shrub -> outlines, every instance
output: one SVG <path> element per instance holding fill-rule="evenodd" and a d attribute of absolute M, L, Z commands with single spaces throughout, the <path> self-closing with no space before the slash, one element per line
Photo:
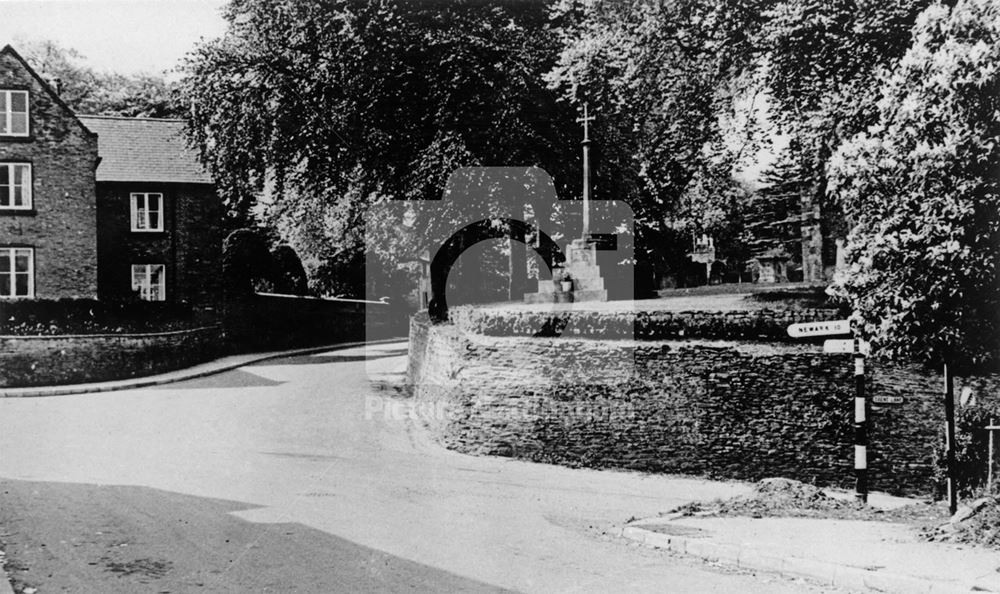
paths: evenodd
<path fill-rule="evenodd" d="M 288 245 L 279 245 L 271 251 L 271 273 L 270 278 L 274 293 L 293 295 L 308 295 L 308 279 L 300 258 L 293 248 Z"/>
<path fill-rule="evenodd" d="M 44 335 L 159 332 L 183 329 L 201 325 L 209 321 L 199 318 L 188 305 L 166 302 L 126 301 L 99 301 L 92 299 L 70 299 L 48 300 L 7 301 L 0 306 L 0 334 L 23 335 Z"/>
<path fill-rule="evenodd" d="M 271 258 L 265 239 L 259 233 L 252 229 L 237 229 L 227 236 L 223 245 L 223 273 L 227 295 L 231 298 L 246 298 L 253 294 L 255 281 L 267 278 L 270 274 Z"/>
<path fill-rule="evenodd" d="M 974 497 L 982 493 L 985 487 L 988 470 L 988 432 L 985 428 L 991 420 L 995 424 L 1000 424 L 1000 401 L 992 401 L 971 407 L 956 408 L 956 463 L 957 473 L 956 480 L 959 497 Z M 943 496 L 947 477 L 945 442 L 942 431 L 941 438 L 934 451 L 935 467 L 935 479 Z M 994 491 L 999 478 L 996 466 L 998 461 L 994 451 Z M 996 448 L 1000 440 L 1000 433 L 996 433 L 994 437 Z"/>

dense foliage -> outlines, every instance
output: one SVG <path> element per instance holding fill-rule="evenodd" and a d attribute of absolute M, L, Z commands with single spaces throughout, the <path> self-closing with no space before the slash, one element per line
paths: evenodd
<path fill-rule="evenodd" d="M 840 278 L 839 292 L 851 301 L 865 327 L 887 354 L 964 368 L 995 364 L 1000 354 L 1000 118 L 1000 6 L 988 0 L 961 0 L 952 9 L 938 5 L 924 12 L 916 26 L 914 43 L 895 70 L 883 77 L 877 124 L 840 147 L 831 167 L 832 192 L 842 201 L 854 226 L 849 239 L 849 267 Z"/>
<path fill-rule="evenodd" d="M 637 256 L 654 264 L 659 269 L 678 269 L 691 247 L 691 237 L 707 232 L 721 238 L 734 233 L 730 230 L 744 192 L 731 173 L 752 133 L 733 146 L 723 142 L 726 119 L 731 119 L 744 71 L 753 65 L 747 34 L 763 16 L 730 3 L 690 1 L 665 3 L 638 1 L 624 2 L 560 2 L 553 8 L 563 47 L 558 64 L 547 76 L 550 86 L 570 103 L 589 102 L 598 116 L 594 134 L 602 144 L 596 179 L 597 196 L 625 199 L 636 213 Z"/>
<path fill-rule="evenodd" d="M 242 228 L 234 231 L 226 237 L 223 244 L 222 265 L 225 289 L 230 300 L 246 299 L 252 296 L 255 290 L 268 281 L 271 273 L 271 258 L 266 241 L 261 234 L 252 229 Z"/>
<path fill-rule="evenodd" d="M 270 254 L 271 270 L 270 279 L 272 291 L 279 294 L 298 295 L 306 295 L 308 291 L 308 279 L 300 258 L 292 247 L 287 245 L 279 245 L 272 249 Z"/>
<path fill-rule="evenodd" d="M 231 210 L 246 219 L 255 216 L 278 228 L 314 272 L 337 272 L 337 262 L 365 261 L 353 253 L 364 247 L 364 219 L 372 204 L 397 199 L 438 199 L 450 172 L 462 165 L 565 165 L 569 160 L 554 156 L 573 144 L 565 138 L 570 109 L 557 105 L 541 79 L 556 51 L 555 38 L 547 33 L 547 11 L 544 3 L 405 2 L 236 0 L 226 10 L 230 30 L 224 38 L 202 45 L 189 61 L 185 89 L 195 105 L 192 135 L 205 154 Z M 386 236 L 394 237 L 407 209 L 400 206 L 381 219 Z M 265 208 L 253 209 L 261 196 L 272 198 Z"/>
<path fill-rule="evenodd" d="M 801 254 L 797 253 L 799 244 L 800 203 L 803 193 L 809 191 L 810 178 L 807 172 L 809 166 L 802 161 L 802 153 L 794 142 L 779 154 L 775 163 L 762 173 L 761 180 L 763 186 L 752 194 L 745 207 L 745 240 L 749 251 L 756 254 L 774 250 L 786 252 L 801 264 Z"/>
<path fill-rule="evenodd" d="M 47 40 L 18 42 L 17 48 L 22 57 L 43 77 L 52 82 L 58 81 L 60 98 L 79 114 L 106 115 L 118 115 L 132 117 L 184 117 L 187 110 L 177 87 L 160 76 L 149 74 L 124 75 L 119 73 L 107 73 L 99 72 L 85 65 L 85 58 L 77 51 Z"/>
<path fill-rule="evenodd" d="M 183 88 L 195 111 L 191 129 L 235 218 L 266 225 L 300 254 L 314 291 L 347 295 L 395 295 L 413 282 L 402 277 L 398 264 L 414 257 L 461 216 L 435 204 L 450 174 L 464 165 L 540 166 L 550 173 L 562 199 L 580 194 L 578 109 L 586 102 L 597 119 L 592 128 L 594 197 L 626 200 L 635 213 L 637 268 L 682 276 L 694 236 L 713 235 L 719 256 L 735 269 L 755 254 L 777 247 L 796 253 L 802 211 L 819 204 L 824 232 L 844 235 L 843 218 L 850 224 L 851 275 L 839 285 L 888 355 L 981 365 L 996 351 L 996 201 L 990 173 L 995 173 L 996 10 L 990 1 L 969 2 L 822 0 L 605 0 L 497 1 L 233 0 L 227 8 L 228 34 L 200 46 L 189 58 Z M 750 185 L 736 180 L 734 172 L 753 165 L 761 148 L 782 137 L 777 161 Z M 385 273 L 378 288 L 373 283 L 364 247 L 375 253 Z M 498 218 L 519 208 L 481 196 L 476 208 L 495 208 Z M 486 266 L 503 270 L 502 247 L 481 257 Z M 558 208 L 532 215 L 560 220 Z"/>
<path fill-rule="evenodd" d="M 3 303 L 0 319 L 0 334 L 28 336 L 37 335 L 93 334 L 145 333 L 188 329 L 218 323 L 210 314 L 194 312 L 189 305 L 181 303 L 151 302 L 134 299 L 115 301 L 88 299 L 30 300 L 14 300 Z"/>

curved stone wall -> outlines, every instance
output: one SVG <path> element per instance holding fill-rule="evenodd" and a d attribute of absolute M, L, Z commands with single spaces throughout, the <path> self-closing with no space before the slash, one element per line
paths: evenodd
<path fill-rule="evenodd" d="M 451 321 L 468 332 L 490 336 L 534 336 L 540 332 L 546 335 L 584 338 L 658 340 L 701 338 L 724 340 L 795 342 L 787 334 L 787 326 L 797 323 L 839 319 L 844 315 L 836 309 L 813 309 L 787 310 L 763 308 L 739 311 L 601 311 L 568 308 L 545 310 L 515 310 L 458 306 L 450 309 L 449 314 Z"/>
<path fill-rule="evenodd" d="M 825 355 L 818 346 L 763 342 L 702 340 L 640 341 L 486 336 L 461 330 L 455 325 L 431 325 L 419 315 L 411 321 L 408 379 L 421 417 L 445 446 L 468 453 L 503 455 L 574 466 L 609 467 L 753 480 L 780 475 L 822 485 L 853 487 L 853 367 L 850 355 Z M 928 494 L 934 490 L 934 453 L 943 421 L 939 378 L 917 369 L 881 366 L 870 370 L 869 383 L 873 394 L 902 398 L 902 404 L 872 405 L 869 459 L 872 489 L 907 494 Z M 1000 379 L 993 377 L 967 381 L 982 398 L 997 398 Z"/>
<path fill-rule="evenodd" d="M 121 379 L 155 374 L 196 364 L 218 356 L 222 344 L 220 328 L 215 326 L 172 332 L 141 334 L 60 335 L 52 336 L 0 336 L 0 387 L 20 387 L 70 384 Z"/>

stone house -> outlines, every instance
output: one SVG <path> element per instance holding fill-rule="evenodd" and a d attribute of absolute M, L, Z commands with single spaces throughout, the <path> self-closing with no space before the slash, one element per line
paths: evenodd
<path fill-rule="evenodd" d="M 0 299 L 25 298 L 138 298 L 153 301 L 185 302 L 198 306 L 211 306 L 219 299 L 221 275 L 221 205 L 211 179 L 183 140 L 184 121 L 76 115 L 57 94 L 9 45 L 0 50 Z"/>

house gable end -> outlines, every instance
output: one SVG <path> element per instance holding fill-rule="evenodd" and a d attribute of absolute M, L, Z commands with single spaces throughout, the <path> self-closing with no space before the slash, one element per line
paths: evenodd
<path fill-rule="evenodd" d="M 0 51 L 0 57 L 7 55 L 13 58 L 39 85 L 48 95 L 80 128 L 83 132 L 89 136 L 95 137 L 98 135 L 89 129 L 78 117 L 74 110 L 62 100 L 58 93 L 54 90 L 48 82 L 44 80 L 12 46 L 8 44 L 3 47 Z"/>

